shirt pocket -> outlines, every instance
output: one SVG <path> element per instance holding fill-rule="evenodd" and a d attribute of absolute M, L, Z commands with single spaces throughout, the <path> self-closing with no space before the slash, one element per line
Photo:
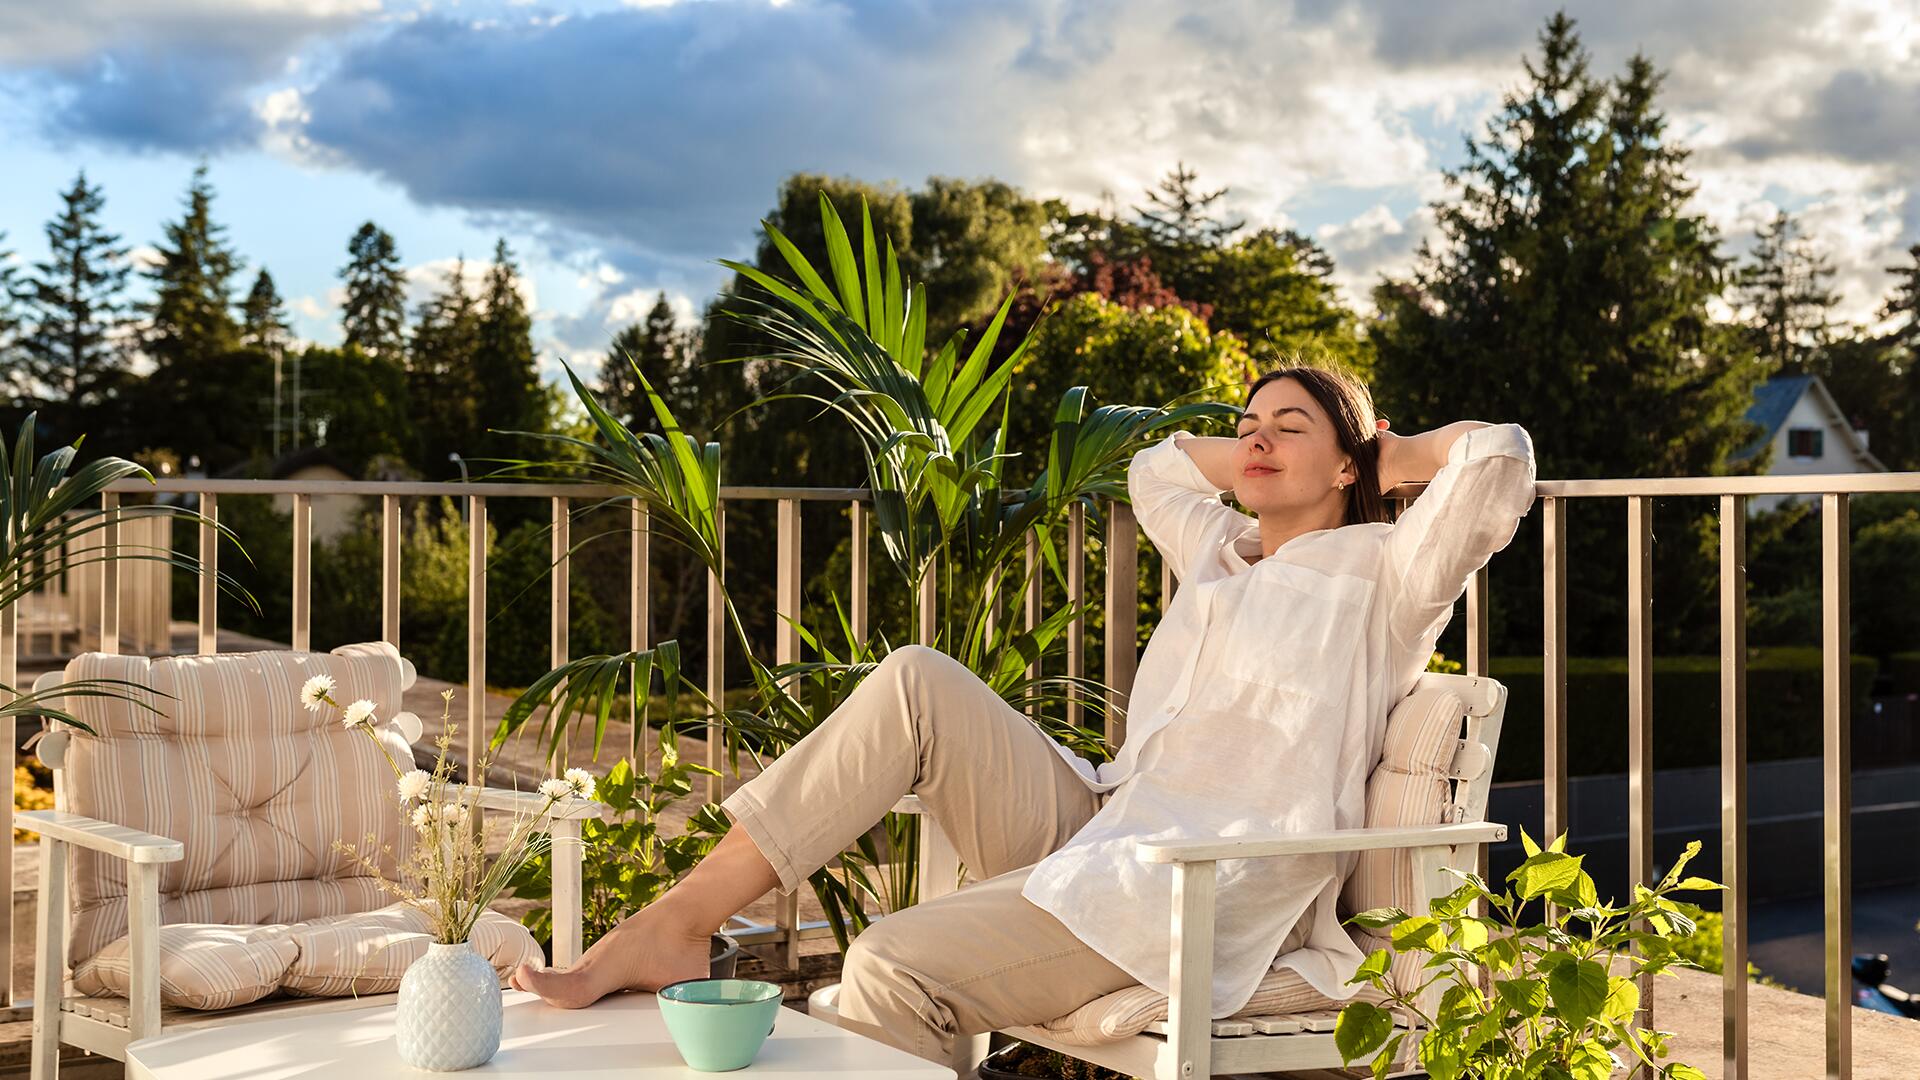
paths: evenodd
<path fill-rule="evenodd" d="M 1345 574 L 1330 574 L 1295 564 L 1279 563 L 1251 567 L 1248 585 L 1226 625 L 1227 640 L 1220 651 L 1223 676 L 1294 692 L 1328 704 L 1342 701 L 1348 690 L 1375 585 L 1373 579 Z"/>

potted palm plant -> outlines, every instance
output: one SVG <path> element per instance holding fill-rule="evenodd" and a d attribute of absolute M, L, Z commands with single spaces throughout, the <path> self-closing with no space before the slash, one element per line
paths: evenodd
<path fill-rule="evenodd" d="M 837 212 L 823 194 L 820 211 L 830 262 L 823 274 L 771 223 L 766 234 L 793 274 L 790 282 L 743 263 L 722 262 L 761 290 L 739 313 L 770 348 L 756 360 L 784 376 L 760 400 L 795 396 L 817 402 L 852 425 L 863 449 L 880 549 L 908 595 L 919 596 L 928 574 L 939 573 L 940 589 L 928 644 L 960 659 L 1018 708 L 1030 711 L 1055 738 L 1092 757 L 1109 753 L 1098 730 L 1066 723 L 1061 707 L 1072 695 L 1096 718 L 1107 700 L 1104 686 L 1087 678 L 1029 674 L 1033 659 L 1060 645 L 1079 611 L 1063 604 L 1030 628 L 993 618 L 995 599 L 1020 596 L 1037 573 L 1065 579 L 1060 548 L 1073 507 L 1099 515 L 1099 498 L 1125 495 L 1125 464 L 1150 438 L 1230 408 L 1214 404 L 1094 406 L 1083 387 L 1069 390 L 1059 402 L 1042 472 L 1025 490 L 1005 490 L 1005 418 L 1010 380 L 1029 348 L 1023 340 L 993 363 L 1013 300 L 1005 301 L 975 340 L 963 330 L 929 348 L 926 287 L 904 278 L 890 242 L 879 241 L 863 204 L 859 252 Z M 690 438 L 636 364 L 636 375 L 665 434 L 629 432 L 569 370 L 569 380 L 593 427 L 592 438 L 542 435 L 584 466 L 512 461 L 503 472 L 540 479 L 585 478 L 618 486 L 647 509 L 655 527 L 717 572 L 720 445 Z M 804 626 L 802 638 L 822 659 L 778 666 L 761 659 L 723 589 L 725 621 L 744 653 L 755 691 L 751 704 L 730 710 L 691 690 L 709 717 L 719 717 L 735 760 L 745 746 L 775 755 L 809 733 L 874 665 L 867 642 L 837 658 Z M 570 722 L 596 716 L 602 726 L 622 686 L 646 686 L 661 653 L 657 649 L 577 659 L 531 686 L 509 709 L 495 737 L 496 745 L 539 714 L 542 736 L 557 746 Z M 844 944 L 865 923 L 867 903 L 894 909 L 914 901 L 910 854 L 918 832 L 914 818 L 888 815 L 886 852 L 864 849 L 812 881 Z M 1038 541 L 1040 557 L 1031 568 L 1024 557 L 1029 534 Z"/>
<path fill-rule="evenodd" d="M 173 516 L 195 524 L 213 524 L 217 536 L 234 541 L 231 532 L 185 509 L 161 505 L 127 507 L 109 511 L 100 500 L 110 486 L 126 478 L 154 479 L 143 466 L 111 455 L 76 467 L 80 441 L 36 457 L 36 415 L 27 415 L 10 447 L 0 439 L 0 613 L 12 610 L 26 597 L 80 568 L 120 560 L 156 561 L 194 573 L 201 571 L 198 559 L 165 549 L 125 543 L 106 545 L 103 533 L 117 521 L 140 516 Z M 60 704 L 70 698 L 110 696 L 140 703 L 152 692 L 122 680 L 96 678 L 66 681 L 44 692 L 31 692 L 0 682 L 0 720 L 10 729 L 16 719 L 31 716 L 90 730 Z M 221 573 L 218 585 L 252 607 L 254 599 L 227 574 Z"/>

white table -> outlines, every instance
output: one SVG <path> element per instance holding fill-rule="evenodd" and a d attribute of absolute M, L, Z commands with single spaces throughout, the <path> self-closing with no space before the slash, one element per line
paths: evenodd
<path fill-rule="evenodd" d="M 617 1076 L 625 1080 L 690 1080 L 723 1076 L 778 1076 L 794 1080 L 846 1080 L 851 1076 L 907 1080 L 956 1080 L 954 1071 L 782 1007 L 773 1032 L 750 1067 L 728 1074 L 700 1073 L 686 1067 L 671 1041 L 653 994 L 618 994 L 582 1011 L 551 1008 L 530 994 L 506 990 L 503 1039 L 500 1050 L 488 1064 L 459 1075 L 576 1080 Z M 434 1076 L 401 1063 L 394 1042 L 394 1008 L 390 1005 L 253 1021 L 139 1040 L 128 1047 L 127 1075 L 130 1080 L 290 1080 L 294 1078 L 369 1080 Z"/>

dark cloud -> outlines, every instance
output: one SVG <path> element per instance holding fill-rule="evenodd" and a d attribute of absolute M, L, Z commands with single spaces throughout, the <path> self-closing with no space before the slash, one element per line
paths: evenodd
<path fill-rule="evenodd" d="M 440 17 L 423 18 L 349 53 L 306 97 L 308 141 L 354 166 L 392 178 L 423 202 L 531 212 L 596 234 L 666 252 L 712 252 L 716 237 L 732 235 L 742 242 L 783 176 L 801 169 L 916 181 L 928 172 L 989 173 L 1005 166 L 992 130 L 974 111 L 994 73 L 950 62 L 956 41 L 992 42 L 999 17 L 990 5 L 971 6 L 962 16 L 980 35 L 956 34 L 930 6 L 888 1 L 867 7 L 712 3 L 596 14 L 549 23 L 477 24 Z"/>
<path fill-rule="evenodd" d="M 1852 70 L 1834 73 L 1821 87 L 1806 96 L 1803 106 L 1784 111 L 1766 128 L 1734 143 L 1733 149 L 1748 159 L 1761 160 L 1787 154 L 1817 154 L 1855 163 L 1920 162 L 1920 79 L 1910 73 L 1904 81 L 1879 72 Z"/>
<path fill-rule="evenodd" d="M 82 71 L 71 72 L 47 87 L 49 105 L 43 114 L 42 129 L 56 142 L 74 138 L 90 139 L 139 150 L 203 151 L 253 143 L 262 128 L 245 95 L 259 75 L 244 58 L 218 54 L 188 55 L 127 50 L 97 57 Z"/>
<path fill-rule="evenodd" d="M 283 72 L 290 57 L 312 39 L 354 26 L 379 6 L 372 0 L 324 0 L 318 4 L 288 0 L 21 0 L 0 4 L 0 67 L 21 76 L 15 84 L 34 96 L 41 131 L 55 142 L 86 140 L 141 150 L 207 151 L 254 142 L 262 131 L 249 97 L 261 83 Z"/>

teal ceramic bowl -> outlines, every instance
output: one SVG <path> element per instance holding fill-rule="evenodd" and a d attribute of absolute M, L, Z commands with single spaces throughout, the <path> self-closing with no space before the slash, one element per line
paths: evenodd
<path fill-rule="evenodd" d="M 753 980 L 708 978 L 678 982 L 662 988 L 656 997 L 673 1042 L 688 1066 L 697 1071 L 719 1072 L 738 1070 L 750 1065 L 775 1025 L 782 998 L 781 988 L 775 984 Z"/>

